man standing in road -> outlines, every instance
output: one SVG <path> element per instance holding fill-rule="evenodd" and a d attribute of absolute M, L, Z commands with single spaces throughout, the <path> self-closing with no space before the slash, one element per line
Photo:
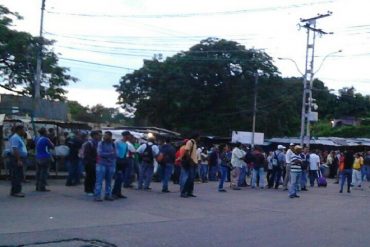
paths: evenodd
<path fill-rule="evenodd" d="M 47 135 L 47 131 L 45 128 L 41 128 L 39 131 L 40 136 L 36 139 L 36 191 L 45 192 L 51 191 L 47 189 L 46 188 L 47 181 L 49 167 L 50 167 L 52 159 L 52 157 L 50 153 L 50 149 L 54 149 L 54 145 Z"/>
<path fill-rule="evenodd" d="M 290 173 L 291 181 L 289 193 L 289 197 L 292 198 L 297 198 L 301 197 L 297 194 L 301 180 L 302 168 L 302 159 L 300 155 L 302 151 L 302 147 L 298 145 L 296 147 L 295 145 L 293 153 L 290 158 Z"/>
<path fill-rule="evenodd" d="M 27 157 L 27 149 L 24 141 L 22 138 L 25 134 L 24 127 L 19 125 L 15 127 L 15 133 L 11 137 L 9 141 L 10 145 L 10 163 L 9 161 L 10 167 L 11 189 L 10 195 L 14 197 L 25 197 L 25 195 L 22 191 L 22 185 L 21 185 L 23 178 L 23 166 L 26 161 Z"/>
<path fill-rule="evenodd" d="M 97 156 L 98 154 L 96 169 L 96 175 L 95 198 L 96 201 L 102 201 L 101 196 L 103 181 L 105 179 L 105 195 L 104 199 L 108 201 L 113 201 L 111 185 L 112 179 L 115 172 L 116 152 L 114 144 L 112 140 L 112 132 L 106 131 L 104 134 L 103 141 L 99 142 L 97 150 Z"/>
<path fill-rule="evenodd" d="M 93 196 L 94 194 L 94 189 L 96 181 L 96 170 L 97 154 L 97 150 L 98 144 L 101 140 L 102 136 L 101 132 L 95 130 L 90 133 L 91 139 L 92 140 L 89 140 L 83 144 L 83 164 L 84 162 L 86 177 L 85 175 L 84 187 L 85 193 L 89 196 Z"/>
<path fill-rule="evenodd" d="M 269 183 L 269 188 L 275 187 L 274 188 L 277 189 L 279 187 L 283 169 L 284 169 L 285 163 L 286 162 L 284 150 L 285 150 L 285 147 L 281 145 L 278 145 L 277 150 L 273 152 L 272 158 L 272 162 L 273 168 L 271 179 Z"/>
<path fill-rule="evenodd" d="M 147 143 L 143 144 L 137 149 L 137 153 L 139 154 L 141 160 L 140 169 L 140 175 L 138 181 L 138 188 L 139 190 L 143 189 L 149 191 L 151 190 L 150 185 L 150 184 L 152 180 L 154 169 L 154 158 L 156 158 L 159 154 L 159 150 L 158 146 L 154 144 L 155 139 L 154 136 L 150 136 Z"/>
<path fill-rule="evenodd" d="M 180 181 L 181 197 L 185 198 L 190 197 L 196 197 L 193 193 L 194 187 L 195 171 L 197 164 L 198 160 L 196 151 L 197 149 L 197 142 L 199 142 L 199 137 L 200 137 L 198 133 L 196 133 L 192 135 L 190 140 L 188 140 L 185 146 L 185 151 L 182 157 L 181 156 L 182 164 L 181 173 L 180 177 Z"/>
<path fill-rule="evenodd" d="M 285 175 L 283 185 L 284 190 L 288 190 L 288 184 L 290 180 L 290 176 L 291 162 L 291 158 L 294 154 L 293 150 L 294 148 L 294 143 L 291 143 L 289 148 L 286 153 L 286 158 Z"/>
<path fill-rule="evenodd" d="M 174 167 L 176 151 L 174 147 L 170 144 L 170 140 L 168 137 L 160 148 L 160 152 L 163 156 L 162 155 L 162 160 L 158 162 L 160 166 L 160 171 L 162 182 L 162 192 L 165 193 L 171 192 L 168 189 L 168 183 L 171 177 Z"/>
<path fill-rule="evenodd" d="M 231 176 L 231 188 L 234 190 L 240 190 L 240 187 L 238 186 L 239 182 L 240 173 L 243 166 L 246 166 L 246 164 L 244 160 L 246 155 L 246 153 L 245 151 L 241 149 L 242 144 L 241 143 L 237 143 L 235 148 L 233 149 L 232 154 L 231 163 L 232 167 Z"/>

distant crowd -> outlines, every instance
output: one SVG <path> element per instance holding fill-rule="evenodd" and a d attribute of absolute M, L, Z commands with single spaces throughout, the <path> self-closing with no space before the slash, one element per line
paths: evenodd
<path fill-rule="evenodd" d="M 370 181 L 370 152 L 364 153 L 353 153 L 350 149 L 344 152 L 336 151 L 327 152 L 318 150 L 314 150 L 291 143 L 288 148 L 279 144 L 275 151 L 266 152 L 260 147 L 251 147 L 240 143 L 216 145 L 211 147 L 203 147 L 200 143 L 199 134 L 194 133 L 190 138 L 174 144 L 168 139 L 157 141 L 153 135 L 149 135 L 146 141 L 136 139 L 129 131 L 123 131 L 120 138 L 113 140 L 112 132 L 95 130 L 89 133 L 81 132 L 74 132 L 66 134 L 62 146 L 56 146 L 55 132 L 41 128 L 38 136 L 34 138 L 33 143 L 36 161 L 36 177 L 35 190 L 41 192 L 49 192 L 47 180 L 50 167 L 57 157 L 61 157 L 65 162 L 68 174 L 65 186 L 77 186 L 84 178 L 84 192 L 96 201 L 110 201 L 127 197 L 123 194 L 124 188 L 150 191 L 154 173 L 156 171 L 156 178 L 162 182 L 162 193 L 169 193 L 169 181 L 180 185 L 180 194 L 181 198 L 197 197 L 194 193 L 194 184 L 196 180 L 203 183 L 210 181 L 218 181 L 217 191 L 227 193 L 227 189 L 236 190 L 249 186 L 254 189 L 280 189 L 287 190 L 289 198 L 300 198 L 299 191 L 308 191 L 308 187 L 323 186 L 327 185 L 326 177 L 335 178 L 339 188 L 339 192 L 343 193 L 345 182 L 347 182 L 346 190 L 350 193 L 352 187 L 362 189 L 363 181 Z M 16 197 L 26 197 L 22 190 L 22 182 L 24 178 L 24 167 L 29 157 L 28 149 L 24 138 L 25 131 L 23 126 L 17 125 L 13 130 L 3 156 L 9 170 L 11 185 L 10 195 Z M 231 186 L 224 186 L 227 182 Z"/>

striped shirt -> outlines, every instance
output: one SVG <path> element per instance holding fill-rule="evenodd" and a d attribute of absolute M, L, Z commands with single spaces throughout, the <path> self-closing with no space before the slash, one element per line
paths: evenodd
<path fill-rule="evenodd" d="M 302 162 L 302 157 L 301 159 L 300 155 L 293 154 L 290 159 L 291 163 L 291 172 L 301 172 L 302 170 L 301 166 Z"/>

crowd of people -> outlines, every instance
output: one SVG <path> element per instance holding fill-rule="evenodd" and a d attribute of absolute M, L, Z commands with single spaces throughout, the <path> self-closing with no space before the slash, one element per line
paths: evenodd
<path fill-rule="evenodd" d="M 181 198 L 197 197 L 194 193 L 194 182 L 206 183 L 210 181 L 218 182 L 217 191 L 227 193 L 227 189 L 236 190 L 249 186 L 253 189 L 282 189 L 288 191 L 289 198 L 300 198 L 299 191 L 308 191 L 308 187 L 321 186 L 326 186 L 326 177 L 335 178 L 340 187 L 339 192 L 343 193 L 344 185 L 347 180 L 347 192 L 350 193 L 352 187 L 362 189 L 362 181 L 370 181 L 370 152 L 364 153 L 354 153 L 350 150 L 329 152 L 309 149 L 292 143 L 287 147 L 279 144 L 275 151 L 265 152 L 260 146 L 251 147 L 240 143 L 217 145 L 210 147 L 203 147 L 200 143 L 199 134 L 193 134 L 190 138 L 172 145 L 170 139 L 156 140 L 153 135 L 148 137 L 147 141 L 138 142 L 129 131 L 123 131 L 120 138 L 113 140 L 112 132 L 95 130 L 89 133 L 73 132 L 65 136 L 65 146 L 68 150 L 65 159 L 68 175 L 66 181 L 66 186 L 74 186 L 79 185 L 84 177 L 84 192 L 96 201 L 111 201 L 127 197 L 123 194 L 123 188 L 133 188 L 150 191 L 154 173 L 162 181 L 162 193 L 169 193 L 169 183 L 172 179 L 174 184 L 180 184 L 180 194 Z M 10 195 L 16 197 L 26 197 L 22 192 L 23 166 L 27 162 L 28 154 L 27 146 L 23 138 L 25 134 L 24 127 L 20 125 L 15 127 L 10 137 L 6 155 L 10 172 L 11 188 Z M 43 192 L 49 192 L 47 180 L 50 166 L 55 158 L 55 141 L 45 128 L 41 128 L 37 137 L 33 139 L 36 152 L 36 191 Z M 227 182 L 231 186 L 224 186 Z"/>

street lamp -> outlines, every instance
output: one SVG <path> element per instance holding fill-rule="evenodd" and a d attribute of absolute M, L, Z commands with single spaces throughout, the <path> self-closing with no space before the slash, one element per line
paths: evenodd
<path fill-rule="evenodd" d="M 321 63 L 318 69 L 313 73 L 312 74 L 311 80 L 309 82 L 309 87 L 308 91 L 309 91 L 308 103 L 306 101 L 305 88 L 304 86 L 304 89 L 302 99 L 302 104 L 301 123 L 300 144 L 303 145 L 305 136 L 304 134 L 305 130 L 305 126 L 306 120 L 307 119 L 306 133 L 308 140 L 307 146 L 309 147 L 310 141 L 310 124 L 312 115 L 312 111 L 311 110 L 313 100 L 312 97 L 312 90 L 314 78 L 319 71 L 322 67 L 327 58 L 335 54 L 342 52 L 342 50 L 337 50 L 339 51 L 332 52 L 326 55 L 321 62 Z M 278 57 L 279 60 L 287 60 L 293 62 L 297 70 L 302 76 L 304 79 L 304 85 L 305 85 L 307 77 L 307 75 L 301 72 L 298 65 L 296 61 L 290 58 L 286 58 Z M 307 103 L 308 105 L 308 111 L 306 111 L 306 109 Z M 314 105 L 316 105 L 316 109 L 314 109 L 316 112 L 317 108 L 317 104 Z"/>

